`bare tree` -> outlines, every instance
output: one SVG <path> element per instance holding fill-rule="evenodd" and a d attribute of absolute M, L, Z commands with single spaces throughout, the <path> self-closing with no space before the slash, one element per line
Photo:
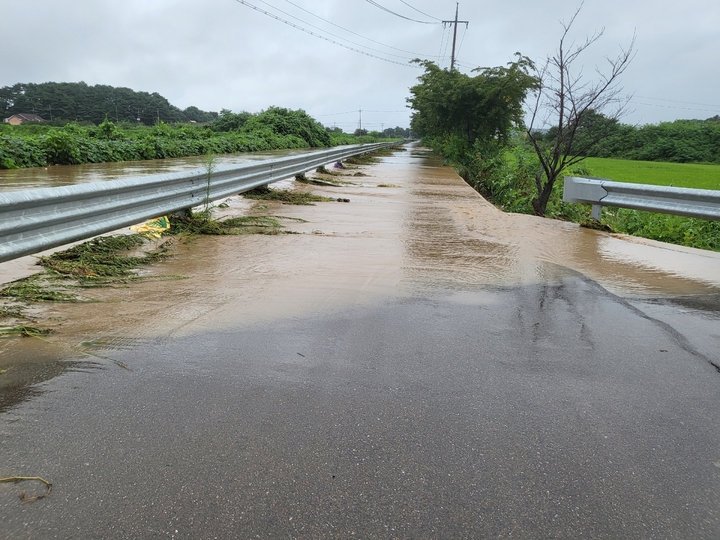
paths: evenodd
<path fill-rule="evenodd" d="M 563 170 L 581 161 L 589 150 L 600 142 L 607 134 L 600 129 L 588 137 L 577 138 L 578 129 L 589 115 L 600 113 L 612 120 L 616 121 L 625 114 L 630 97 L 622 95 L 622 88 L 618 86 L 619 79 L 634 57 L 635 35 L 627 48 L 623 48 L 616 58 L 605 57 L 607 63 L 604 70 L 596 66 L 594 80 L 588 80 L 584 75 L 582 66 L 576 67 L 579 57 L 592 45 L 602 37 L 604 29 L 596 32 L 581 43 L 568 42 L 570 30 L 582 7 L 582 3 L 568 23 L 562 22 L 563 32 L 556 53 L 537 68 L 538 89 L 530 113 L 531 119 L 527 135 L 540 161 L 541 167 L 535 178 L 537 196 L 532 202 L 535 213 L 543 217 L 555 183 Z M 553 134 L 548 141 L 547 133 Z"/>

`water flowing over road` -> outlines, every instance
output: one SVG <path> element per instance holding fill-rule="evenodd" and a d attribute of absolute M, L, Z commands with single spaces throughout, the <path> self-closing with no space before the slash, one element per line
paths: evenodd
<path fill-rule="evenodd" d="M 300 207 L 233 199 L 223 213 L 261 212 L 306 220 L 290 222 L 291 235 L 202 237 L 173 246 L 174 257 L 148 270 L 152 275 L 187 276 L 86 292 L 96 303 L 52 305 L 37 312 L 38 324 L 55 330 L 47 339 L 0 340 L 0 364 L 6 384 L 0 391 L 0 476 L 41 475 L 55 485 L 50 497 L 22 506 L 16 497 L 22 486 L 0 484 L 0 538 L 348 538 L 718 538 L 720 526 L 720 255 L 582 229 L 573 224 L 499 212 L 423 149 L 412 146 L 347 178 L 353 185 L 312 187 L 314 192 L 351 201 Z"/>

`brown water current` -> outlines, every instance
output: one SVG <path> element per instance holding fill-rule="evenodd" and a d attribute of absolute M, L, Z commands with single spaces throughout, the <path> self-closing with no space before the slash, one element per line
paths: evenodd
<path fill-rule="evenodd" d="M 108 181 L 122 178 L 205 169 L 208 157 L 204 156 L 190 156 L 192 157 L 109 163 L 94 163 L 75 165 L 59 165 L 21 169 L 0 170 L 0 191 L 15 191 L 25 189 L 40 188 Z M 294 155 L 311 151 L 307 149 L 298 150 L 282 150 L 215 155 L 214 160 L 215 165 L 236 165 L 290 155 Z"/>
<path fill-rule="evenodd" d="M 720 254 L 583 229 L 574 224 L 500 212 L 469 187 L 457 174 L 423 149 L 414 147 L 361 169 L 368 177 L 355 177 L 352 169 L 344 171 L 352 185 L 338 187 L 295 184 L 295 188 L 333 197 L 350 199 L 350 203 L 328 202 L 310 206 L 292 206 L 233 197 L 224 214 L 280 215 L 307 221 L 284 223 L 297 234 L 196 237 L 179 241 L 172 250 L 174 257 L 143 272 L 152 275 L 184 275 L 187 279 L 158 280 L 83 292 L 96 303 L 43 305 L 36 313 L 37 319 L 32 325 L 54 331 L 45 341 L 33 338 L 0 339 L 0 386 L 13 387 L 19 396 L 29 384 L 54 377 L 58 361 L 83 359 L 103 365 L 115 350 L 144 342 L 300 316 L 309 313 L 329 313 L 348 306 L 437 293 L 457 295 L 458 301 L 481 301 L 487 288 L 559 283 L 571 276 L 583 275 L 621 297 L 650 298 L 676 296 L 703 297 L 720 293 Z M 0 265 L 0 283 L 15 275 L 12 264 Z"/>

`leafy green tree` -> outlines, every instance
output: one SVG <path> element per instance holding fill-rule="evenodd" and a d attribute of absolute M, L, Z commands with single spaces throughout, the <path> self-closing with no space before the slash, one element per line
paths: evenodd
<path fill-rule="evenodd" d="M 326 147 L 331 145 L 330 136 L 322 125 L 302 110 L 293 110 L 277 107 L 271 107 L 248 119 L 243 128 L 246 131 L 254 131 L 264 127 L 269 129 L 277 135 L 298 137 L 303 140 L 311 147 Z"/>
<path fill-rule="evenodd" d="M 487 160 L 497 155 L 508 141 L 512 127 L 523 125 L 523 103 L 529 90 L 536 86 L 536 81 L 530 72 L 533 66 L 531 61 L 518 53 L 516 61 L 504 66 L 474 70 L 478 75 L 470 76 L 455 70 L 442 69 L 431 61 L 418 61 L 425 69 L 425 73 L 419 77 L 419 83 L 410 89 L 411 96 L 407 101 L 414 111 L 411 122 L 412 131 L 418 134 L 448 157 L 461 160 Z"/>
<path fill-rule="evenodd" d="M 219 114 L 212 127 L 215 131 L 226 132 L 234 131 L 242 128 L 252 115 L 251 113 L 244 111 L 238 113 L 234 113 L 228 109 L 222 109 Z"/>
<path fill-rule="evenodd" d="M 112 119 L 117 123 L 124 121 L 139 122 L 149 126 L 160 121 L 167 122 L 208 122 L 214 120 L 215 114 L 190 107 L 183 111 L 169 103 L 167 99 L 157 93 L 136 92 L 128 88 L 115 87 L 104 85 L 90 86 L 83 82 L 75 83 L 64 83 L 49 82 L 40 84 L 28 83 L 20 83 L 0 88 L 0 116 L 4 118 L 17 113 L 33 113 L 38 114 L 47 120 L 63 119 L 67 121 L 88 122 L 98 125 L 106 118 Z"/>

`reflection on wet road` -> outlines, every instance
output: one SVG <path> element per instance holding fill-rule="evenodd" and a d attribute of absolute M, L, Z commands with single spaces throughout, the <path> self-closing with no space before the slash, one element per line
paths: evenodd
<path fill-rule="evenodd" d="M 611 236 L 566 223 L 500 213 L 424 151 L 415 148 L 367 168 L 346 187 L 312 187 L 315 192 L 352 200 L 309 207 L 274 206 L 258 209 L 237 198 L 225 212 L 260 212 L 305 219 L 291 225 L 296 235 L 198 238 L 175 246 L 175 257 L 150 271 L 189 278 L 88 291 L 98 303 L 51 306 L 39 315 L 39 323 L 56 330 L 47 340 L 0 340 L 2 377 L 17 377 L 0 416 L 0 476 L 41 474 L 56 485 L 50 498 L 20 507 L 16 487 L 0 484 L 0 537 L 117 538 L 157 537 L 434 538 L 461 537 L 582 538 L 716 538 L 720 532 L 720 383 L 720 255 Z M 123 370 L 103 358 L 121 361 L 133 370 Z"/>

